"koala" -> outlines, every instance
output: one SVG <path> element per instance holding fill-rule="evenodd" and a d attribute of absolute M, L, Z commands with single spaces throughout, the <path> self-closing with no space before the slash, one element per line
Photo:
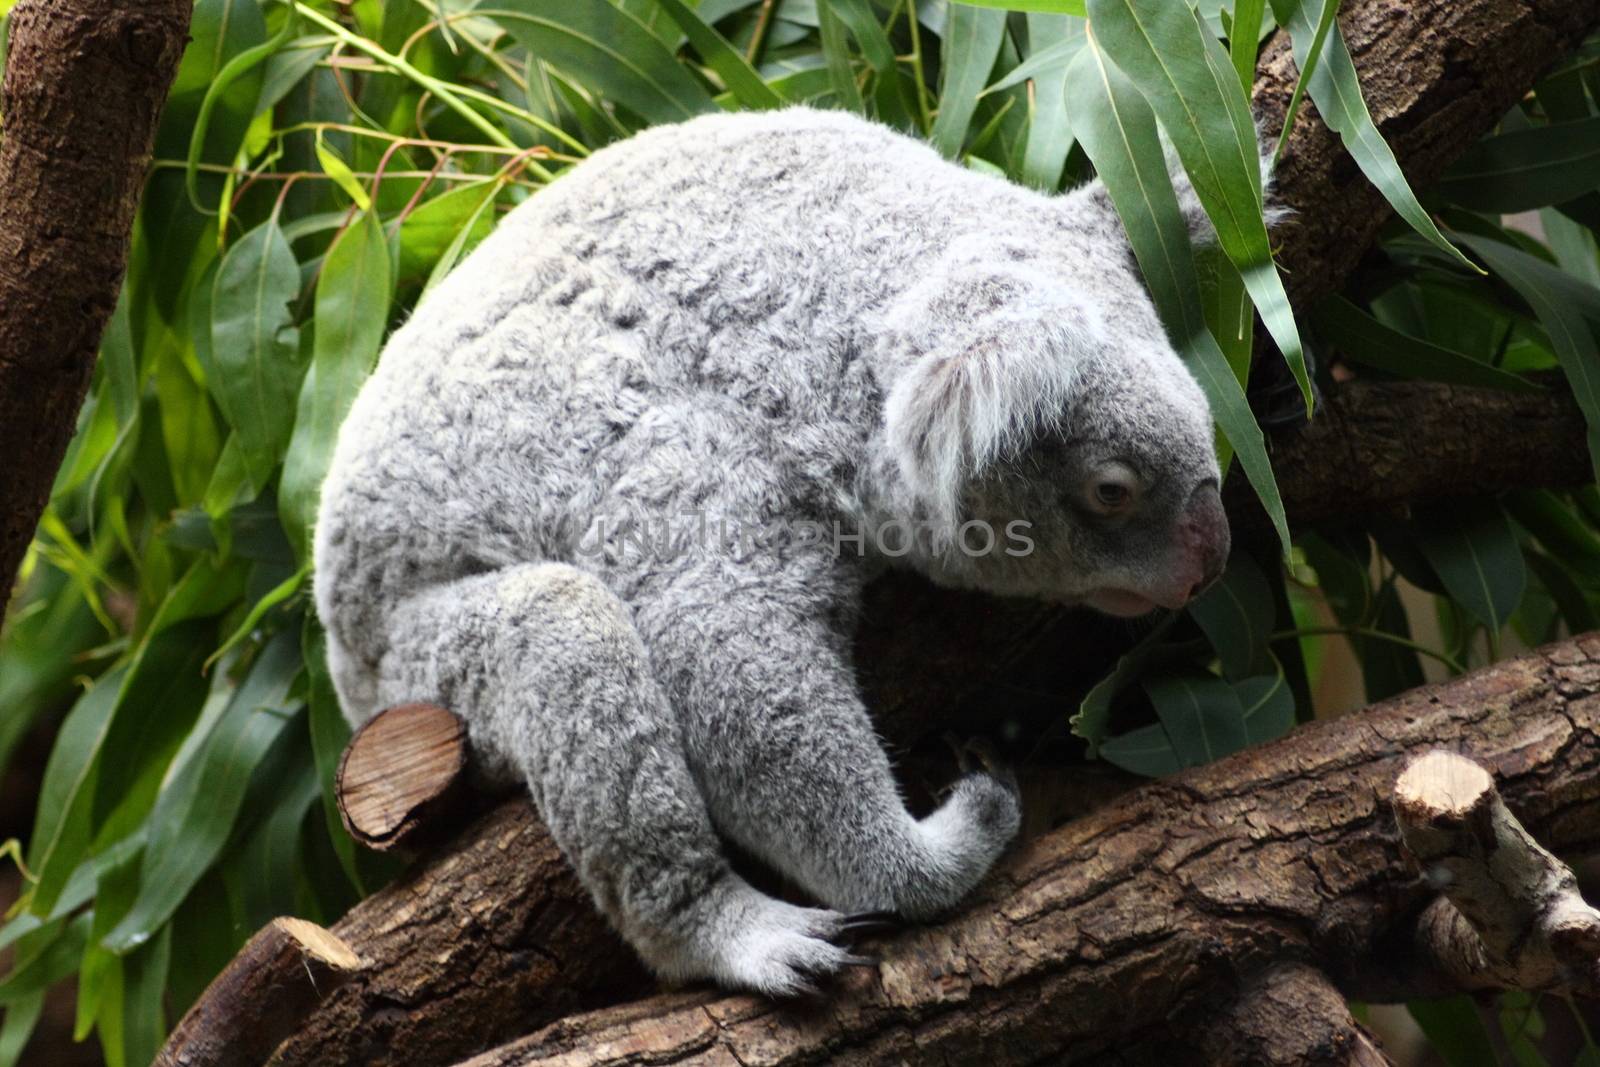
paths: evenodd
<path fill-rule="evenodd" d="M 1050 197 L 949 163 L 920 141 L 844 113 L 797 109 L 716 115 L 652 129 L 598 152 L 516 208 L 395 333 L 343 425 L 323 491 L 315 539 L 315 594 L 341 707 L 354 724 L 400 701 L 433 700 L 460 713 L 488 778 L 523 785 L 600 910 L 659 976 L 788 996 L 858 962 L 851 941 L 882 912 L 915 921 L 948 911 L 973 889 L 1019 830 L 1015 783 L 994 763 L 969 770 L 926 818 L 909 814 L 859 692 L 849 653 L 863 584 L 887 566 L 910 567 L 937 583 L 1093 607 L 1123 617 L 1179 607 L 1217 576 L 1229 550 L 1207 401 L 1165 336 L 1103 187 Z M 722 841 L 732 841 L 812 896 L 817 906 L 796 906 L 760 892 L 731 868 Z"/>

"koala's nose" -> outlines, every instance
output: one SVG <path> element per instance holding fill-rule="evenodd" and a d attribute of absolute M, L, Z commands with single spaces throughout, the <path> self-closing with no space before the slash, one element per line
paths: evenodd
<path fill-rule="evenodd" d="M 1222 574 L 1228 558 L 1231 540 L 1229 527 L 1216 480 L 1208 480 L 1196 487 L 1186 504 L 1179 531 L 1180 543 L 1190 565 L 1190 573 L 1198 577 L 1188 593 L 1191 599 L 1213 584 Z"/>

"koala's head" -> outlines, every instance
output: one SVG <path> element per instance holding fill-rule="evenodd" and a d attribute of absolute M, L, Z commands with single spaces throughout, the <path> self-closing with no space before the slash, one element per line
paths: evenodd
<path fill-rule="evenodd" d="M 1220 574 L 1230 549 L 1208 402 L 1169 342 L 1127 254 L 1081 265 L 1068 277 L 1062 266 L 990 249 L 982 254 L 950 257 L 899 301 L 887 319 L 886 363 L 893 367 L 882 427 L 889 477 L 897 482 L 898 512 L 910 512 L 938 533 L 916 558 L 936 580 L 995 592 L 1083 604 L 1123 617 L 1182 606 Z"/>

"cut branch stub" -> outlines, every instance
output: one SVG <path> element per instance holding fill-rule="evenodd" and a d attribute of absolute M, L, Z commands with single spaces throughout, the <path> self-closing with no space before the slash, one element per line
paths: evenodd
<path fill-rule="evenodd" d="M 468 750 L 464 721 L 453 712 L 434 704 L 416 703 L 392 707 L 371 718 L 353 735 L 342 756 L 336 776 L 336 795 L 343 823 L 353 838 L 378 851 L 415 846 L 454 826 L 471 793 L 467 782 Z"/>
<path fill-rule="evenodd" d="M 154 1061 L 156 1067 L 257 1067 L 289 1035 L 297 1031 L 314 1007 L 365 967 L 364 961 L 341 939 L 320 926 L 295 918 L 281 917 L 264 926 L 212 982 L 179 1023 Z"/>
<path fill-rule="evenodd" d="M 1466 988 L 1512 988 L 1593 994 L 1600 989 L 1600 913 L 1583 901 L 1572 870 L 1535 841 L 1505 806 L 1487 770 L 1458 754 L 1436 750 L 1409 761 L 1395 785 L 1393 807 L 1405 846 L 1418 863 L 1426 880 L 1443 893 L 1425 912 L 1416 931 L 1421 947 Z"/>

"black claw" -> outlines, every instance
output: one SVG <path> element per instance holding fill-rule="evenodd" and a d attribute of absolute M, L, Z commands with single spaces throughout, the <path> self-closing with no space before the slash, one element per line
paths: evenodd
<path fill-rule="evenodd" d="M 841 961 L 843 966 L 856 967 L 877 967 L 881 962 L 881 957 L 865 955 L 851 954 L 843 957 Z"/>
<path fill-rule="evenodd" d="M 951 750 L 959 773 L 964 776 L 971 771 L 970 756 L 967 744 L 960 739 L 952 732 L 945 732 L 942 737 L 943 741 Z"/>
<path fill-rule="evenodd" d="M 839 930 L 839 937 L 868 936 L 896 931 L 902 928 L 903 922 L 894 913 L 887 911 L 875 911 L 847 915 Z"/>

